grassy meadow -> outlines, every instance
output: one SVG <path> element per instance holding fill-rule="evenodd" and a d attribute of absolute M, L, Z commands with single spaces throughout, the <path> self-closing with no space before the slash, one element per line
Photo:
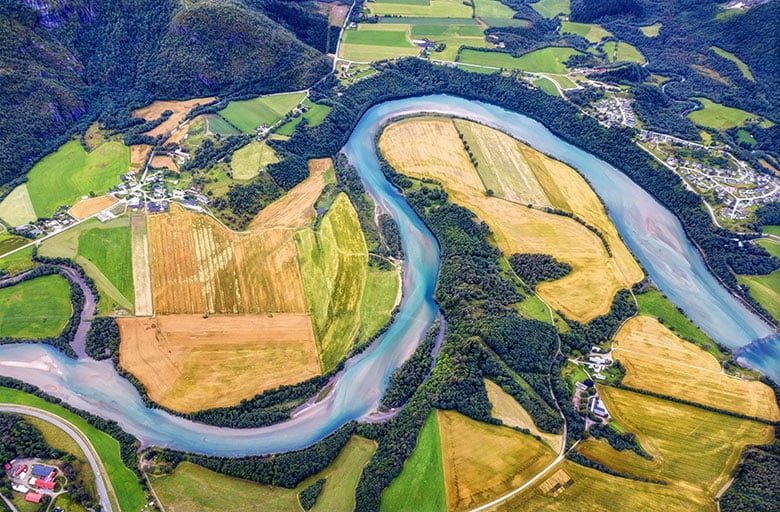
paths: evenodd
<path fill-rule="evenodd" d="M 4 255 L 11 251 L 15 250 L 28 244 L 30 240 L 23 237 L 11 235 L 7 233 L 2 233 L 0 236 L 0 255 Z"/>
<path fill-rule="evenodd" d="M 230 163 L 233 178 L 237 180 L 248 180 L 253 178 L 258 175 L 258 171 L 270 164 L 278 162 L 279 160 L 274 150 L 267 145 L 266 141 L 261 142 L 253 141 L 235 152 Z"/>
<path fill-rule="evenodd" d="M 305 118 L 309 126 L 317 126 L 322 122 L 330 111 L 331 107 L 324 105 L 311 102 L 307 97 L 303 102 L 302 105 L 308 109 L 308 110 L 298 117 L 280 127 L 275 133 L 282 135 L 291 136 L 294 132 L 295 127 Z"/>
<path fill-rule="evenodd" d="M 662 23 L 658 22 L 657 23 L 650 25 L 639 27 L 640 31 L 647 37 L 656 37 L 659 35 L 661 27 L 662 27 Z"/>
<path fill-rule="evenodd" d="M 692 98 L 701 104 L 703 108 L 690 113 L 686 116 L 696 123 L 702 126 L 723 130 L 733 127 L 740 126 L 750 119 L 756 118 L 757 116 L 749 112 L 719 104 L 703 97 L 696 97 Z M 770 128 L 774 123 L 768 120 L 761 123 L 761 127 Z"/>
<path fill-rule="evenodd" d="M 745 78 L 752 81 L 756 81 L 755 80 L 747 64 L 745 63 L 734 54 L 726 51 L 716 46 L 711 46 L 709 49 L 721 57 L 731 61 L 735 63 Z"/>
<path fill-rule="evenodd" d="M 12 226 L 22 225 L 36 220 L 38 217 L 31 201 L 26 184 L 21 184 L 11 191 L 0 203 L 0 218 L 8 224 Z"/>
<path fill-rule="evenodd" d="M 362 24 L 356 29 L 351 29 L 344 32 L 340 49 L 340 57 L 346 59 L 359 62 L 366 62 L 408 56 L 416 56 L 419 52 L 419 48 L 413 45 L 409 37 L 409 25 L 403 24 Z"/>
<path fill-rule="evenodd" d="M 366 279 L 366 283 L 360 307 L 360 325 L 361 339 L 368 339 L 383 327 L 390 320 L 400 286 L 399 274 L 396 270 L 386 271 L 369 267 Z"/>
<path fill-rule="evenodd" d="M 609 41 L 603 44 L 603 49 L 607 56 L 607 58 L 613 62 L 634 62 L 640 64 L 645 64 L 645 58 L 638 49 L 628 43 L 622 42 Z"/>
<path fill-rule="evenodd" d="M 207 512 L 257 510 L 260 503 L 263 510 L 298 512 L 303 511 L 298 500 L 298 493 L 323 477 L 326 481 L 312 511 L 323 512 L 354 509 L 355 503 L 355 489 L 363 468 L 375 451 L 375 443 L 359 437 L 352 437 L 329 467 L 303 481 L 294 489 L 269 486 L 220 474 L 188 462 L 182 462 L 172 474 L 150 477 L 152 485 L 166 510 L 170 512 L 181 512 L 195 510 Z"/>
<path fill-rule="evenodd" d="M 468 64 L 482 65 L 510 69 L 518 69 L 529 72 L 538 73 L 551 73 L 558 74 L 567 73 L 567 69 L 563 62 L 573 55 L 582 53 L 573 48 L 563 47 L 547 47 L 527 53 L 518 58 L 507 53 L 487 52 L 481 52 L 477 50 L 465 49 L 461 51 L 459 61 Z"/>
<path fill-rule="evenodd" d="M 583 37 L 592 43 L 598 43 L 604 38 L 612 35 L 612 33 L 597 24 L 590 24 L 565 21 L 561 23 L 560 33 L 570 33 Z"/>
<path fill-rule="evenodd" d="M 51 275 L 28 280 L 7 288 L 0 289 L 0 337 L 32 338 L 53 337 L 57 336 L 62 330 L 72 313 L 70 298 L 70 289 L 67 280 L 57 275 Z"/>
<path fill-rule="evenodd" d="M 717 356 L 721 353 L 716 347 L 714 342 L 683 314 L 667 299 L 657 290 L 652 290 L 641 294 L 636 295 L 637 302 L 640 314 L 651 316 L 658 319 L 663 319 L 663 323 L 681 337 L 693 340 L 702 347 L 712 352 Z"/>
<path fill-rule="evenodd" d="M 750 287 L 750 294 L 757 300 L 776 318 L 780 318 L 780 271 L 776 271 L 766 276 L 738 276 L 739 282 Z"/>
<path fill-rule="evenodd" d="M 502 3 L 497 0 L 474 0 L 475 10 L 475 16 L 480 18 L 495 19 L 505 18 L 506 19 L 512 19 L 515 13 L 513 9 Z"/>
<path fill-rule="evenodd" d="M 0 258 L 0 271 L 13 275 L 29 269 L 36 265 L 31 262 L 33 247 L 28 247 L 28 248 L 15 252 L 7 256 Z"/>
<path fill-rule="evenodd" d="M 548 18 L 553 18 L 562 13 L 565 15 L 569 15 L 571 11 L 570 6 L 570 0 L 540 0 L 529 5 L 542 16 Z"/>
<path fill-rule="evenodd" d="M 404 510 L 415 510 L 421 512 L 444 512 L 448 510 L 446 499 L 438 414 L 434 409 L 428 416 L 422 429 L 419 434 L 415 448 L 411 455 L 405 462 L 401 473 L 382 494 L 380 512 L 392 512 Z"/>
<path fill-rule="evenodd" d="M 546 93 L 555 96 L 559 95 L 558 89 L 551 79 L 545 78 L 541 78 L 534 81 L 534 85 Z"/>
<path fill-rule="evenodd" d="M 118 142 L 105 143 L 88 154 L 77 140 L 71 140 L 59 148 L 56 152 L 45 157 L 32 168 L 28 175 L 26 186 L 37 217 L 50 217 L 61 205 L 73 206 L 82 196 L 91 194 L 102 195 L 119 182 L 119 175 L 128 171 L 130 164 L 130 152 L 128 147 Z"/>
<path fill-rule="evenodd" d="M 346 354 L 358 334 L 360 322 L 360 307 L 366 283 L 368 256 L 365 240 L 354 208 L 345 194 L 340 194 L 324 216 L 317 231 L 307 230 L 296 233 L 296 238 L 305 293 L 313 325 L 323 372 L 331 371 Z"/>
<path fill-rule="evenodd" d="M 248 100 L 230 102 L 225 109 L 219 111 L 219 115 L 244 133 L 255 134 L 255 128 L 265 124 L 270 126 L 275 124 L 302 101 L 306 93 L 287 93 L 260 97 Z"/>
<path fill-rule="evenodd" d="M 122 463 L 119 442 L 107 434 L 93 427 L 76 414 L 33 395 L 18 390 L 0 387 L 0 403 L 9 403 L 39 408 L 52 413 L 75 425 L 77 429 L 84 433 L 96 450 L 112 484 L 121 510 L 131 512 L 140 511 L 144 505 L 146 494 L 139 484 L 137 476 Z"/>
<path fill-rule="evenodd" d="M 371 15 L 385 16 L 416 17 L 467 18 L 471 18 L 472 14 L 472 8 L 456 0 L 431 0 L 427 2 L 417 2 L 413 3 L 407 2 L 370 2 L 365 5 L 370 11 Z"/>

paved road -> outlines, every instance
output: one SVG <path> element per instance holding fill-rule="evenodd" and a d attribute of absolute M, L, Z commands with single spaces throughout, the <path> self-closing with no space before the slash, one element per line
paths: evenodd
<path fill-rule="evenodd" d="M 0 404 L 0 412 L 24 415 L 34 417 L 49 422 L 64 432 L 75 441 L 84 453 L 96 478 L 96 484 L 100 505 L 103 511 L 114 512 L 113 506 L 109 496 L 109 488 L 111 494 L 115 495 L 110 482 L 94 447 L 85 435 L 69 422 L 41 409 L 11 404 Z"/>

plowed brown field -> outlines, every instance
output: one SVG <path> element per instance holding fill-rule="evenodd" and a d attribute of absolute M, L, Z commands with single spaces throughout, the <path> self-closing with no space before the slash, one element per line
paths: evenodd
<path fill-rule="evenodd" d="M 276 314 L 272 316 L 264 315 L 215 316 L 204 319 L 202 315 L 179 315 L 148 318 L 119 319 L 121 344 L 120 361 L 123 367 L 132 373 L 143 383 L 152 399 L 160 404 L 182 412 L 189 412 L 215 407 L 232 406 L 265 390 L 284 384 L 295 384 L 319 374 L 319 365 L 310 318 L 305 314 Z"/>
<path fill-rule="evenodd" d="M 149 237 L 155 310 L 158 315 L 194 313 L 264 313 L 268 312 L 305 313 L 307 309 L 292 230 L 286 229 L 271 229 L 258 232 L 244 233 L 232 232 L 208 216 L 186 211 L 174 205 L 169 213 L 149 217 Z"/>
<path fill-rule="evenodd" d="M 154 137 L 161 134 L 167 134 L 179 124 L 194 107 L 208 103 L 214 100 L 214 96 L 205 98 L 195 99 L 184 101 L 157 101 L 146 107 L 134 111 L 132 116 L 141 117 L 147 120 L 153 120 L 159 118 L 162 113 L 167 110 L 171 110 L 173 113 L 169 118 L 153 129 L 144 134 Z"/>
<path fill-rule="evenodd" d="M 79 220 L 86 218 L 107 208 L 119 202 L 114 197 L 108 196 L 101 196 L 80 201 L 70 209 L 69 213 L 75 218 Z"/>

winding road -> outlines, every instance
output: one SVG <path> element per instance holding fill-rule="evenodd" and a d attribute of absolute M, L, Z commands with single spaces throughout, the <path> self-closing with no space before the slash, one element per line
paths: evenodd
<path fill-rule="evenodd" d="M 0 412 L 34 417 L 50 423 L 64 432 L 75 441 L 82 450 L 95 476 L 96 486 L 99 497 L 100 506 L 103 511 L 114 512 L 113 502 L 109 497 L 117 498 L 102 462 L 94 447 L 85 434 L 78 429 L 75 425 L 53 414 L 38 408 L 9 404 L 0 404 Z"/>

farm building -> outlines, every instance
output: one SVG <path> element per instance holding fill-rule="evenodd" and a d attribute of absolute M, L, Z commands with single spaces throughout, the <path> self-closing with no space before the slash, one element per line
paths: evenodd
<path fill-rule="evenodd" d="M 30 502 L 35 503 L 39 503 L 44 495 L 37 493 L 34 492 L 30 492 L 26 494 L 24 500 Z"/>
<path fill-rule="evenodd" d="M 588 405 L 588 410 L 597 416 L 604 418 L 608 417 L 609 414 L 604 404 L 598 395 L 594 395 L 589 398 Z"/>
<path fill-rule="evenodd" d="M 36 487 L 52 490 L 56 485 L 56 481 L 52 480 L 46 480 L 36 479 L 32 484 Z"/>
<path fill-rule="evenodd" d="M 56 470 L 51 467 L 40 465 L 33 465 L 31 470 L 31 474 L 37 477 L 41 478 L 45 480 L 49 480 L 53 479 L 56 474 Z"/>

